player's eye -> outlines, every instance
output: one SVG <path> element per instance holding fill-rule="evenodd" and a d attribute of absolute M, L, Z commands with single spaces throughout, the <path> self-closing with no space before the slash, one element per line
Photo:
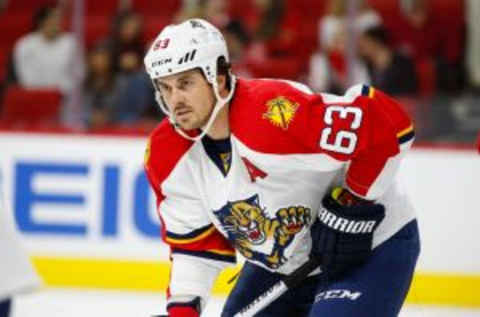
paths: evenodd
<path fill-rule="evenodd" d="M 160 83 L 158 86 L 161 93 L 164 94 L 162 93 L 167 93 L 171 91 L 171 88 L 168 86 L 164 84 Z"/>
<path fill-rule="evenodd" d="M 189 88 L 190 85 L 191 87 L 192 81 L 190 80 L 182 80 L 179 84 L 179 88 L 181 89 L 185 89 Z"/>

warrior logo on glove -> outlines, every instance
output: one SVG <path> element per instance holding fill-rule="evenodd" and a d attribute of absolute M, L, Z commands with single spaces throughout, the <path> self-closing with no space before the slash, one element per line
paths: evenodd
<path fill-rule="evenodd" d="M 364 220 L 355 221 L 347 218 L 336 215 L 323 207 L 319 212 L 319 217 L 322 222 L 326 225 L 332 229 L 340 231 L 346 233 L 354 234 L 373 233 L 374 230 L 377 224 L 377 221 L 373 220 L 368 221 Z"/>
<path fill-rule="evenodd" d="M 213 212 L 220 221 L 227 232 L 229 240 L 234 243 L 241 254 L 248 259 L 258 261 L 270 268 L 275 269 L 282 265 L 286 260 L 284 256 L 284 251 L 292 241 L 297 233 L 310 223 L 311 219 L 311 209 L 301 206 L 291 206 L 279 209 L 275 214 L 276 218 L 270 218 L 266 215 L 265 210 L 260 207 L 258 195 L 255 195 L 245 200 L 230 202 L 219 210 Z M 257 251 L 268 245 L 273 245 L 270 252 L 265 253 Z"/>

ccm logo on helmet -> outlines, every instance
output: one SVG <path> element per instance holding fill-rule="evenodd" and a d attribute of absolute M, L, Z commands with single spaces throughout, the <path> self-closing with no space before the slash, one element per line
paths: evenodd
<path fill-rule="evenodd" d="M 319 211 L 319 218 L 324 224 L 333 229 L 339 231 L 347 233 L 355 234 L 364 233 L 369 233 L 373 232 L 375 227 L 376 221 L 372 220 L 368 221 L 356 221 L 341 217 L 338 216 L 324 208 Z"/>
<path fill-rule="evenodd" d="M 171 58 L 166 58 L 168 59 L 163 59 L 158 61 L 152 62 L 151 66 L 152 68 L 158 66 L 164 65 L 165 64 L 173 62 Z"/>

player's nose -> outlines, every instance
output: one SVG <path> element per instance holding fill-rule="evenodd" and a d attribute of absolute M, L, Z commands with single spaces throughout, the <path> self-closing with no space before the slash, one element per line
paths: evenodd
<path fill-rule="evenodd" d="M 178 90 L 174 89 L 171 94 L 170 98 L 170 102 L 173 107 L 173 111 L 177 110 L 176 109 L 181 107 L 185 105 L 185 96 Z"/>

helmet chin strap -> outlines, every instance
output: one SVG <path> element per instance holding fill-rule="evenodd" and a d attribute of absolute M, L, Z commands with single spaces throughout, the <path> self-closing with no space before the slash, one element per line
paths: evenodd
<path fill-rule="evenodd" d="M 235 90 L 236 84 L 236 77 L 232 74 L 230 75 L 231 81 L 231 89 L 229 93 L 225 98 L 221 98 L 219 94 L 218 85 L 217 81 L 213 81 L 212 86 L 217 100 L 213 110 L 207 123 L 201 128 L 202 132 L 198 135 L 194 137 L 190 136 L 182 130 L 177 122 L 176 122 L 174 114 L 172 113 L 169 114 L 170 120 L 174 127 L 177 133 L 178 133 L 185 138 L 191 140 L 195 142 L 203 138 L 208 132 L 216 118 L 219 112 L 224 106 L 226 104 L 230 101 L 233 96 Z"/>

